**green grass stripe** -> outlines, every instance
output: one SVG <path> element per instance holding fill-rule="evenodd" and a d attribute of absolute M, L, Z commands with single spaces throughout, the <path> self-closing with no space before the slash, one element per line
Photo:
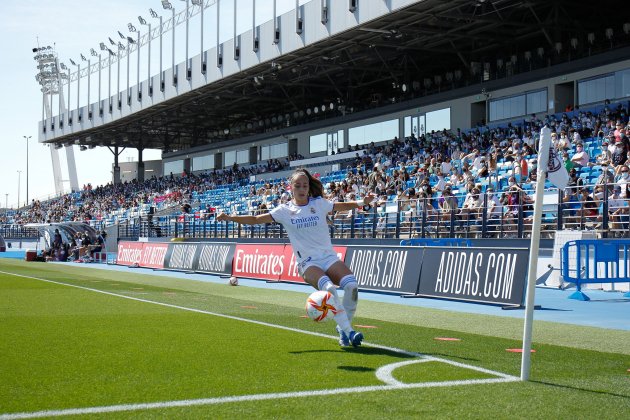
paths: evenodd
<path fill-rule="evenodd" d="M 0 356 L 0 413 L 71 407 L 79 407 L 311 390 L 377 385 L 375 371 L 385 365 L 410 359 L 380 349 L 340 350 L 334 340 L 155 305 L 14 276 L 0 275 Z M 94 414 L 93 418 L 233 418 L 237 416 L 264 418 L 311 418 L 315 415 L 382 418 L 428 417 L 437 418 L 485 418 L 489 417 L 544 418 L 626 418 L 630 410 L 629 333 L 536 321 L 534 328 L 534 348 L 538 351 L 532 355 L 532 381 L 437 388 L 406 389 L 249 402 L 243 401 L 209 406 L 168 408 L 122 413 Z M 139 298 L 208 311 L 330 335 L 333 324 L 317 324 L 302 318 L 305 293 L 243 287 L 82 267 L 0 260 L 0 271 L 8 271 Z M 506 348 L 519 347 L 523 320 L 443 311 L 362 301 L 355 323 L 378 326 L 366 331 L 367 341 L 518 376 L 521 355 L 505 352 Z M 427 361 L 393 370 L 394 377 L 403 382 L 414 382 L 485 377 L 480 372 Z M 433 340 L 436 336 L 458 337 L 462 341 L 446 342 Z M 591 330 L 596 337 L 580 344 Z"/>

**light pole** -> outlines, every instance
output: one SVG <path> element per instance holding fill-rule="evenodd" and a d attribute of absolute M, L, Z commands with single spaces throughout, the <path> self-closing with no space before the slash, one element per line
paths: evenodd
<path fill-rule="evenodd" d="M 189 5 L 190 5 L 189 0 L 180 0 L 186 2 L 186 39 L 185 56 L 186 76 L 188 76 L 189 64 L 188 62 L 189 58 L 189 47 L 188 49 L 189 41 Z"/>
<path fill-rule="evenodd" d="M 200 53 L 201 71 L 204 72 L 204 63 L 205 63 L 203 55 L 204 53 L 203 45 L 204 23 L 204 1 L 202 0 L 192 0 L 193 5 L 196 5 L 200 7 L 201 21 L 200 27 L 201 31 L 200 48 L 201 52 Z"/>
<path fill-rule="evenodd" d="M 128 41 L 133 44 L 135 43 L 137 48 L 137 83 L 136 87 L 138 93 L 141 92 L 140 83 L 140 44 L 141 46 L 140 31 L 131 23 L 129 23 L 128 26 L 129 31 L 137 34 L 137 42 L 133 42 L 133 39 L 130 37 L 128 37 Z M 128 53 L 130 54 L 130 50 Z"/>
<path fill-rule="evenodd" d="M 120 82 L 120 63 L 122 56 L 122 51 L 125 51 L 125 47 L 119 40 L 118 44 L 117 61 L 117 93 L 118 109 L 121 109 Z"/>
<path fill-rule="evenodd" d="M 70 61 L 73 65 L 77 67 L 77 105 L 76 103 L 77 110 L 77 114 L 79 113 L 80 105 L 80 72 L 81 68 L 80 64 L 76 64 L 71 58 Z"/>
<path fill-rule="evenodd" d="M 99 111 L 99 116 L 100 118 L 101 110 L 101 82 L 102 70 L 101 72 L 102 59 L 101 54 L 96 52 L 93 48 L 91 48 L 90 52 L 92 56 L 97 57 L 98 57 L 99 62 L 98 63 L 98 100 L 97 107 Z M 89 108 L 92 109 L 92 107 Z"/>
<path fill-rule="evenodd" d="M 174 86 L 177 79 L 176 77 L 175 58 L 175 37 L 176 33 L 175 28 L 176 24 L 175 17 L 175 9 L 172 5 L 168 0 L 162 0 L 162 5 L 165 10 L 171 10 L 172 12 L 172 70 L 172 83 Z"/>
<path fill-rule="evenodd" d="M 26 202 L 28 206 L 29 200 L 29 139 L 33 137 L 31 136 L 24 136 L 22 137 L 26 139 Z"/>
<path fill-rule="evenodd" d="M 149 26 L 148 27 L 148 47 L 147 70 L 147 78 L 148 88 L 152 87 L 151 76 L 151 38 L 152 40 L 151 24 L 146 22 L 146 21 L 142 16 L 138 16 L 138 19 L 141 25 Z M 140 44 L 140 41 L 137 43 Z"/>
<path fill-rule="evenodd" d="M 90 102 L 91 80 L 91 73 L 90 75 L 91 67 L 91 61 L 82 54 L 81 55 L 81 59 L 85 62 L 87 62 L 87 73 L 86 73 L 88 85 L 87 86 L 87 102 L 86 107 L 88 111 L 88 119 L 91 119 L 92 109 Z"/>
<path fill-rule="evenodd" d="M 159 46 L 160 49 L 159 62 L 160 86 L 164 82 L 163 77 L 163 69 L 162 58 L 163 52 L 162 48 L 163 42 L 163 20 L 162 16 L 160 16 L 152 9 L 150 9 L 150 13 L 153 18 L 159 18 L 160 35 Z"/>
<path fill-rule="evenodd" d="M 18 184 L 17 201 L 17 207 L 19 210 L 20 204 L 20 190 L 21 172 L 22 172 L 21 170 L 17 170 L 18 176 Z"/>

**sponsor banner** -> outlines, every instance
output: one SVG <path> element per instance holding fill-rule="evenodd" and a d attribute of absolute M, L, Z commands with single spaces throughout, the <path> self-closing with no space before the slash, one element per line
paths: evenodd
<path fill-rule="evenodd" d="M 201 244 L 197 250 L 198 255 L 195 257 L 196 263 L 196 271 L 204 273 L 227 274 L 232 274 L 232 262 L 234 257 L 236 246 L 234 243 L 213 243 L 211 244 Z"/>
<path fill-rule="evenodd" d="M 196 266 L 196 261 L 197 251 L 202 245 L 198 243 L 194 243 L 176 242 L 174 243 L 169 243 L 168 251 L 166 254 L 164 262 L 164 268 L 169 269 L 187 271 L 194 271 Z"/>
<path fill-rule="evenodd" d="M 138 242 L 133 242 L 121 241 L 118 245 L 118 250 L 116 262 L 119 265 L 127 265 L 127 266 L 135 264 L 139 265 L 142 258 L 142 254 L 144 246 L 144 243 Z"/>
<path fill-rule="evenodd" d="M 257 279 L 278 280 L 282 274 L 288 272 L 290 260 L 285 257 L 285 244 L 237 244 L 235 248 L 232 270 L 234 276 L 238 276 Z"/>
<path fill-rule="evenodd" d="M 164 268 L 165 256 L 168 250 L 169 243 L 152 243 L 148 242 L 143 244 L 143 249 L 141 258 L 138 266 L 144 267 L 153 268 Z"/>
<path fill-rule="evenodd" d="M 422 269 L 418 294 L 433 297 L 510 305 L 521 305 L 523 302 L 529 253 L 528 249 L 453 248 L 426 247 L 424 251 L 424 261 L 429 263 L 425 263 Z"/>
<path fill-rule="evenodd" d="M 282 281 L 304 283 L 306 283 L 299 273 L 297 262 L 291 245 L 287 244 L 284 249 L 283 256 L 284 254 L 284 261 L 288 261 L 290 263 L 285 264 L 286 270 L 282 272 L 278 279 L 278 280 Z M 337 255 L 340 260 L 344 262 L 346 253 L 347 247 L 343 246 L 334 246 L 333 248 Z"/>
<path fill-rule="evenodd" d="M 371 246 L 348 246 L 345 259 L 345 263 L 355 275 L 360 289 L 409 294 L 415 294 L 417 290 L 423 258 L 423 248 L 417 247 Z"/>

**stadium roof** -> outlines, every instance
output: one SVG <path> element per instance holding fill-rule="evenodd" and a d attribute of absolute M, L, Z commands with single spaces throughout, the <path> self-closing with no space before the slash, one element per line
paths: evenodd
<path fill-rule="evenodd" d="M 565 0 L 536 0 L 526 1 L 504 0 L 426 0 L 267 63 L 252 68 L 102 126 L 54 139 L 56 144 L 71 143 L 93 146 L 103 145 L 161 149 L 167 152 L 239 139 L 385 105 L 414 99 L 523 72 L 630 45 L 630 36 L 625 32 L 623 6 L 616 1 L 580 2 Z M 613 28 L 609 40 L 605 28 Z"/>

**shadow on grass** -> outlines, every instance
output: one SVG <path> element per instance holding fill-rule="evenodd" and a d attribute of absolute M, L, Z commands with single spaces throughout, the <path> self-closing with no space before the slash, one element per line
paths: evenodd
<path fill-rule="evenodd" d="M 437 353 L 423 352 L 422 354 L 426 356 L 430 356 L 447 358 L 452 359 L 457 359 L 461 360 L 478 362 L 481 360 L 480 359 L 465 357 L 460 356 L 451 354 Z"/>
<path fill-rule="evenodd" d="M 404 354 L 399 353 L 384 349 L 369 347 L 341 347 L 337 350 L 325 349 L 314 350 L 294 351 L 288 352 L 291 354 L 321 353 L 329 352 L 334 353 L 341 351 L 371 356 L 379 356 L 384 355 L 392 357 L 404 359 L 408 359 L 415 358 L 415 356 Z"/>
<path fill-rule="evenodd" d="M 373 371 L 376 369 L 367 367 L 359 366 L 338 366 L 337 368 L 341 370 L 344 370 L 354 372 L 368 372 Z"/>
<path fill-rule="evenodd" d="M 549 386 L 554 387 L 586 392 L 594 394 L 600 394 L 618 397 L 630 400 L 630 395 L 619 394 L 611 392 L 576 387 L 568 385 L 559 384 L 546 382 L 544 381 L 539 381 L 533 380 L 530 382 Z"/>

